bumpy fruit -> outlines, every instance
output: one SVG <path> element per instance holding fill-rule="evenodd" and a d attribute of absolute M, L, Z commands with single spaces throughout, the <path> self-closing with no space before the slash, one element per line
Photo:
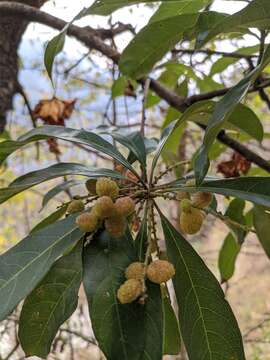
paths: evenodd
<path fill-rule="evenodd" d="M 125 272 L 125 275 L 127 279 L 134 279 L 141 280 L 144 278 L 145 274 L 145 266 L 143 263 L 139 262 L 133 262 L 135 263 L 131 263 L 127 268 Z"/>
<path fill-rule="evenodd" d="M 200 230 L 203 223 L 204 217 L 202 213 L 199 209 L 194 208 L 189 200 L 183 200 L 181 203 L 180 225 L 180 227 L 183 232 L 187 234 L 196 234 Z"/>
<path fill-rule="evenodd" d="M 96 195 L 96 186 L 97 180 L 95 179 L 90 179 L 86 181 L 85 185 L 88 191 L 91 195 Z"/>
<path fill-rule="evenodd" d="M 142 285 L 141 281 L 134 279 L 130 279 L 126 281 L 120 287 L 117 292 L 117 297 L 120 303 L 123 304 L 130 303 L 137 299 L 141 294 L 142 292 Z"/>
<path fill-rule="evenodd" d="M 213 199 L 213 195 L 211 193 L 203 192 L 198 192 L 194 194 L 192 198 L 192 203 L 195 207 L 202 208 L 208 207 L 211 203 Z"/>
<path fill-rule="evenodd" d="M 116 200 L 115 205 L 116 210 L 119 215 L 125 217 L 127 217 L 132 214 L 135 210 L 135 203 L 131 198 L 127 196 L 127 197 L 120 198 Z"/>
<path fill-rule="evenodd" d="M 190 194 L 187 192 L 186 192 L 181 191 L 177 193 L 176 198 L 177 200 L 181 201 L 185 199 L 190 199 Z"/>
<path fill-rule="evenodd" d="M 126 225 L 126 221 L 123 217 L 119 216 L 116 216 L 108 218 L 105 221 L 105 228 L 111 236 L 117 238 L 123 236 L 125 233 Z"/>
<path fill-rule="evenodd" d="M 71 214 L 85 210 L 84 209 L 84 204 L 82 200 L 74 200 L 68 205 L 67 209 L 67 213 Z"/>
<path fill-rule="evenodd" d="M 83 213 L 76 218 L 76 223 L 81 231 L 86 232 L 92 232 L 97 229 L 98 223 L 98 219 L 94 214 L 90 213 Z"/>
<path fill-rule="evenodd" d="M 96 185 L 96 192 L 99 197 L 104 196 L 108 196 L 112 198 L 113 199 L 117 198 L 117 197 L 119 193 L 119 188 L 116 182 L 108 178 L 104 178 L 104 177 L 98 179 Z"/>
<path fill-rule="evenodd" d="M 92 211 L 96 214 L 98 218 L 103 219 L 113 216 L 116 213 L 115 206 L 112 200 L 109 196 L 103 196 L 99 198 L 94 206 Z"/>
<path fill-rule="evenodd" d="M 165 260 L 157 260 L 153 262 L 147 267 L 147 276 L 149 280 L 155 283 L 160 284 L 169 280 L 175 275 L 175 270 L 173 265 L 169 262 Z"/>

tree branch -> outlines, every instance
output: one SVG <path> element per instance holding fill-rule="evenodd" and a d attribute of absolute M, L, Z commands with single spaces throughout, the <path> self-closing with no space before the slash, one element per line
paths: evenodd
<path fill-rule="evenodd" d="M 51 27 L 55 29 L 62 30 L 66 23 L 66 22 L 49 14 L 29 6 L 18 3 L 4 1 L 0 3 L 0 10 L 1 16 L 5 15 L 6 16 L 24 17 L 25 20 L 37 22 Z M 118 64 L 120 57 L 120 53 L 102 41 L 102 39 L 99 35 L 98 31 L 89 27 L 81 28 L 71 24 L 68 30 L 68 34 L 74 37 L 90 49 L 96 50 L 111 60 L 116 64 Z M 182 112 L 186 110 L 192 103 L 203 100 L 212 98 L 223 95 L 230 90 L 228 88 L 200 95 L 194 95 L 188 98 L 182 97 L 162 85 L 154 79 L 150 79 L 150 88 L 160 97 L 173 107 Z M 226 135 L 225 131 L 221 131 L 218 135 L 218 139 L 231 148 L 237 151 L 243 156 L 255 164 L 269 172 L 270 172 L 270 164 L 264 159 L 235 140 Z M 270 85 L 270 79 L 262 84 L 256 85 L 249 91 L 257 91 L 261 88 L 266 87 Z M 142 84 L 144 84 L 146 79 L 142 79 L 138 81 Z"/>

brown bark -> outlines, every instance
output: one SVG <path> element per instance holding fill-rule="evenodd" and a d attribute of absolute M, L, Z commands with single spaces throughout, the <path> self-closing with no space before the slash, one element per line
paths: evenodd
<path fill-rule="evenodd" d="M 7 16 L 1 16 L 0 12 L 0 133 L 4 130 L 6 123 L 6 117 L 7 111 L 11 110 L 13 97 L 18 90 L 17 78 L 18 74 L 18 56 L 17 51 L 22 37 L 30 21 L 25 21 L 23 16 L 19 17 Z M 18 2 L 38 8 L 39 8 L 48 0 L 18 0 Z M 9 3 L 15 2 L 14 0 Z M 0 3 L 4 1 L 0 0 Z"/>

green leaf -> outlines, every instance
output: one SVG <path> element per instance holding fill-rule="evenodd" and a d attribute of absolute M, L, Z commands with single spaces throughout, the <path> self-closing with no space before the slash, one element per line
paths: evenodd
<path fill-rule="evenodd" d="M 144 262 L 145 258 L 145 253 L 147 248 L 148 238 L 148 230 L 147 213 L 147 209 L 145 206 L 144 215 L 141 224 L 141 225 L 135 240 L 135 246 L 137 253 L 138 258 L 140 262 Z"/>
<path fill-rule="evenodd" d="M 264 132 L 263 127 L 257 115 L 253 111 L 253 110 L 242 104 L 237 104 L 231 114 L 229 114 L 227 120 L 224 124 L 224 128 L 244 132 L 251 137 L 261 142 L 263 138 Z M 178 122 L 186 121 L 190 121 L 195 122 L 199 124 L 208 125 L 211 116 L 215 108 L 216 102 L 207 100 L 208 101 L 202 101 L 195 103 L 188 108 L 184 113 Z"/>
<path fill-rule="evenodd" d="M 235 86 L 229 90 L 223 98 L 217 103 L 214 111 L 209 121 L 205 134 L 202 146 L 196 158 L 195 163 L 195 170 L 196 180 L 198 184 L 202 182 L 207 173 L 209 167 L 209 163 L 208 154 L 211 147 L 216 138 L 217 135 L 224 125 L 228 118 L 228 116 L 235 108 L 240 101 L 244 98 L 247 93 L 249 88 L 254 82 L 259 74 L 263 69 L 270 61 L 270 47 L 269 45 L 265 51 L 264 56 L 260 65 L 251 72 Z"/>
<path fill-rule="evenodd" d="M 229 206 L 225 214 L 225 216 L 238 223 L 239 224 L 246 225 L 246 220 L 244 214 L 245 205 L 245 201 L 241 199 L 238 198 L 231 201 Z M 230 224 L 228 224 L 232 231 L 235 236 L 235 237 L 239 244 L 243 243 L 247 233 L 244 229 L 238 227 Z"/>
<path fill-rule="evenodd" d="M 111 157 L 130 170 L 136 174 L 135 170 L 132 167 L 129 163 L 116 148 L 112 144 L 105 140 L 100 136 L 92 132 L 84 130 L 78 130 L 65 127 L 61 126 L 52 126 L 48 125 L 46 126 L 40 127 L 32 130 L 22 136 L 16 141 L 6 141 L 1 143 L 0 152 L 0 164 L 12 153 L 18 149 L 32 142 L 40 140 L 44 140 L 49 138 L 53 138 L 72 142 L 81 144 L 92 148 Z"/>
<path fill-rule="evenodd" d="M 234 236 L 230 233 L 229 233 L 224 240 L 223 244 L 219 253 L 218 265 L 222 283 L 229 280 L 233 275 L 235 270 L 235 266 L 236 260 L 241 249 L 241 245 L 237 242 Z"/>
<path fill-rule="evenodd" d="M 237 29 L 241 28 L 246 29 L 244 28 L 256 27 L 262 29 L 269 29 L 270 6 L 270 2 L 267 0 L 252 0 L 246 7 L 240 11 L 228 17 L 216 25 L 212 31 L 208 35 L 205 39 L 203 43 L 204 44 L 217 35 L 222 33 L 231 32 Z"/>
<path fill-rule="evenodd" d="M 193 186 L 185 186 L 185 180 L 180 179 L 168 185 L 168 190 L 173 191 L 177 191 L 181 189 L 181 191 L 193 192 L 202 191 L 220 194 L 226 196 L 231 196 L 243 199 L 252 202 L 256 204 L 265 206 L 270 208 L 270 177 L 239 177 L 241 178 L 230 179 L 214 180 L 210 180 L 204 181 L 201 185 L 197 187 Z"/>
<path fill-rule="evenodd" d="M 161 137 L 154 157 L 152 163 L 151 168 L 150 179 L 150 183 L 152 182 L 155 168 L 162 151 L 170 137 L 173 134 L 176 123 L 176 121 L 172 121 L 162 132 Z M 179 123 L 176 124 L 179 126 Z"/>
<path fill-rule="evenodd" d="M 30 234 L 32 234 L 34 232 L 42 229 L 62 218 L 66 212 L 68 205 L 65 205 L 63 206 L 51 214 L 40 222 L 31 230 Z"/>
<path fill-rule="evenodd" d="M 184 0 L 186 1 L 176 2 L 172 2 L 164 1 L 160 6 L 158 9 L 150 19 L 148 23 L 152 22 L 164 20 L 164 19 L 178 15 L 190 13 L 195 13 L 205 6 L 211 1 L 209 0 L 194 0 L 192 1 L 188 0 Z"/>
<path fill-rule="evenodd" d="M 174 288 L 179 306 L 179 313 L 181 332 L 190 359 L 202 360 L 225 359 L 231 359 L 244 360 L 245 358 L 241 335 L 236 320 L 230 307 L 218 282 L 202 260 L 192 247 L 168 221 L 162 214 L 161 217 L 164 236 L 166 240 L 168 257 L 170 262 L 174 264 L 177 273 L 173 279 Z"/>
<path fill-rule="evenodd" d="M 45 277 L 27 297 L 21 311 L 19 323 L 19 339 L 26 356 L 36 356 L 44 358 L 49 354 L 52 343 L 60 326 L 70 317 L 77 308 L 79 288 L 82 280 L 82 241 L 80 241 L 76 247 L 68 254 L 56 261 Z"/>
<path fill-rule="evenodd" d="M 137 4 L 142 3 L 149 3 L 158 2 L 155 0 L 96 0 L 92 6 L 88 9 L 88 14 L 99 15 L 101 15 L 105 16 L 109 15 L 113 12 L 123 7 Z M 179 4 L 180 8 L 183 4 L 187 5 L 187 2 L 192 3 L 194 2 L 195 4 L 200 0 L 162 0 L 165 2 L 170 2 Z"/>
<path fill-rule="evenodd" d="M 163 322 L 162 303 L 160 290 L 160 286 L 151 283 L 147 284 L 148 293 L 148 297 L 144 306 L 135 302 L 123 305 L 119 303 L 116 297 L 117 290 L 124 281 L 124 271 L 127 266 L 136 259 L 136 254 L 132 238 L 128 232 L 123 238 L 116 239 L 112 238 L 104 231 L 92 241 L 90 246 L 85 249 L 83 261 L 84 263 L 84 286 L 88 299 L 90 315 L 95 335 L 102 350 L 107 358 L 111 360 L 140 360 L 144 359 L 151 360 L 160 360 L 162 357 L 162 344 Z"/>
<path fill-rule="evenodd" d="M 40 170 L 34 171 L 26 174 L 18 178 L 14 181 L 6 188 L 0 188 L 0 205 L 6 201 L 16 195 L 34 186 L 46 181 L 59 177 L 67 175 L 80 175 L 85 176 L 89 178 L 97 178 L 102 176 L 116 178 L 123 178 L 123 176 L 119 173 L 109 169 L 103 169 L 91 168 L 80 164 L 72 163 L 59 163 Z"/>
<path fill-rule="evenodd" d="M 253 213 L 253 221 L 257 234 L 257 236 L 267 256 L 270 258 L 270 243 L 269 236 L 270 220 L 270 216 L 269 209 L 259 206 L 254 206 Z"/>
<path fill-rule="evenodd" d="M 3 300 L 0 308 L 0 319 L 4 320 L 22 299 L 31 292 L 38 283 L 46 274 L 57 259 L 60 256 L 73 245 L 82 237 L 83 233 L 79 230 L 75 224 L 75 217 L 71 216 L 67 218 L 51 225 L 26 237 L 15 246 L 0 256 L 0 298 Z"/>
<path fill-rule="evenodd" d="M 147 75 L 151 70 L 157 61 L 159 61 L 182 37 L 184 31 L 195 25 L 198 18 L 198 14 L 186 14 L 169 18 L 164 20 L 151 23 L 142 29 L 129 44 L 121 56 L 119 66 L 122 73 L 132 78 L 137 79 Z"/>
<path fill-rule="evenodd" d="M 57 195 L 62 192 L 74 186 L 80 185 L 85 183 L 85 180 L 67 180 L 69 181 L 65 181 L 57 185 L 51 189 L 44 195 L 42 203 L 42 208 L 44 208 L 49 202 L 52 199 Z"/>
<path fill-rule="evenodd" d="M 171 304 L 170 300 L 166 295 L 162 300 L 163 305 L 164 323 L 164 335 L 163 344 L 163 354 L 166 355 L 177 355 L 180 353 L 181 345 L 181 338 L 179 326 L 176 316 Z"/>

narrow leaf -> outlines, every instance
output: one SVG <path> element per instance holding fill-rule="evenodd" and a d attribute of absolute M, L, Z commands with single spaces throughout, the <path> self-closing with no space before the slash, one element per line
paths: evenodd
<path fill-rule="evenodd" d="M 219 253 L 218 265 L 222 283 L 229 280 L 233 275 L 235 270 L 235 264 L 239 253 L 241 248 L 241 246 L 230 232 L 226 237 Z"/>
<path fill-rule="evenodd" d="M 76 247 L 68 254 L 59 259 L 52 267 L 45 277 L 31 293 L 27 297 L 22 308 L 19 323 L 19 339 L 26 356 L 36 356 L 44 358 L 49 354 L 52 343 L 60 326 L 68 319 L 77 308 L 78 298 L 78 293 L 82 278 L 82 241 L 80 241 Z"/>
<path fill-rule="evenodd" d="M 44 219 L 34 226 L 30 233 L 31 234 L 34 232 L 42 229 L 62 218 L 66 212 L 67 208 L 68 205 L 66 205 L 61 207 Z"/>
<path fill-rule="evenodd" d="M 162 300 L 163 304 L 164 323 L 163 346 L 163 354 L 166 355 L 177 355 L 180 353 L 181 345 L 181 338 L 178 321 L 175 314 L 174 310 L 171 305 L 170 300 L 166 295 Z"/>
<path fill-rule="evenodd" d="M 179 306 L 179 313 L 181 332 L 190 359 L 202 360 L 225 359 L 231 359 L 244 360 L 245 358 L 241 335 L 236 320 L 230 307 L 218 282 L 199 256 L 192 247 L 168 221 L 163 215 L 161 215 L 162 225 L 167 247 L 167 251 L 169 259 L 174 265 L 177 273 L 173 279 L 174 287 Z"/>
<path fill-rule="evenodd" d="M 2 304 L 0 308 L 0 320 L 3 320 L 25 296 L 29 294 L 37 284 L 46 274 L 56 259 L 79 240 L 83 234 L 75 224 L 75 217 L 71 216 L 30 235 L 25 238 L 15 246 L 0 256 L 0 297 L 2 300 Z"/>
<path fill-rule="evenodd" d="M 253 210 L 253 221 L 257 234 L 257 236 L 267 256 L 270 258 L 270 235 L 269 231 L 270 225 L 270 215 L 269 210 L 263 207 L 259 206 L 255 206 Z"/>

